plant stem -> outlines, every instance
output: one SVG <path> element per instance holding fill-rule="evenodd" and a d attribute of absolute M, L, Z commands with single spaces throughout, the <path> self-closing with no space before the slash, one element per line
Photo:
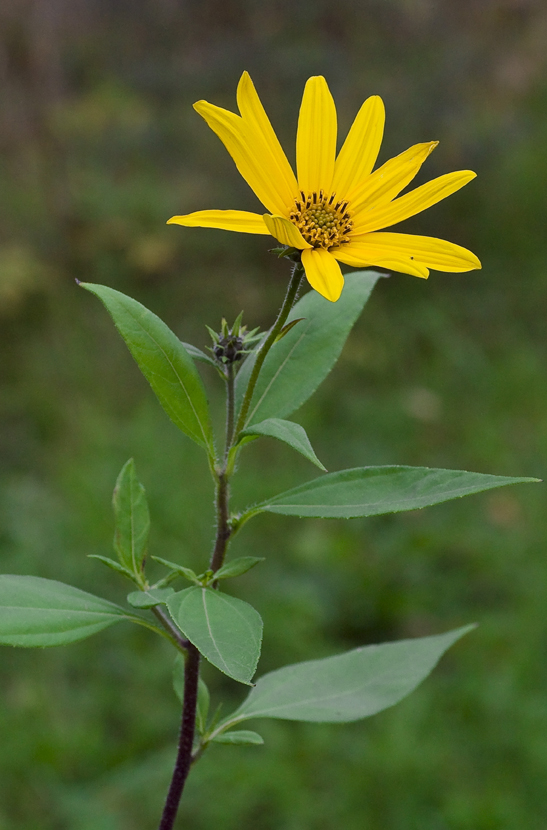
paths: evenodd
<path fill-rule="evenodd" d="M 217 472 L 216 481 L 216 510 L 217 518 L 216 527 L 217 531 L 215 543 L 210 562 L 210 568 L 214 573 L 222 566 L 226 553 L 231 532 L 229 521 L 229 474 L 227 470 L 227 464 L 234 437 L 235 395 L 235 382 L 234 367 L 231 362 L 226 368 L 226 431 L 223 468 Z"/>
<path fill-rule="evenodd" d="M 304 273 L 302 263 L 295 263 L 291 278 L 284 301 L 277 318 L 267 337 L 258 351 L 241 408 L 235 430 L 236 437 L 246 424 L 246 420 L 259 374 L 268 352 L 275 342 L 294 304 Z"/>
<path fill-rule="evenodd" d="M 231 532 L 229 520 L 229 478 L 225 471 L 221 471 L 218 476 L 217 485 L 216 501 L 217 513 L 217 529 L 215 543 L 210 562 L 210 569 L 215 573 L 223 564 L 226 553 Z"/>
<path fill-rule="evenodd" d="M 282 328 L 295 301 L 304 272 L 301 263 L 297 263 L 294 268 L 284 301 L 276 320 L 257 354 L 238 420 L 235 427 L 235 381 L 233 363 L 226 366 L 227 397 L 226 404 L 226 433 L 223 464 L 214 470 L 216 485 L 216 537 L 209 568 L 215 573 L 223 564 L 232 531 L 229 516 L 229 481 L 232 467 L 229 468 L 229 458 L 234 442 L 245 423 L 255 387 L 264 361 Z M 199 678 L 199 653 L 193 644 L 180 635 L 160 606 L 151 609 L 185 656 L 184 701 L 177 759 L 159 830 L 172 830 L 176 817 L 185 782 L 194 759 L 192 755 L 195 727 Z"/>
<path fill-rule="evenodd" d="M 172 830 L 176 817 L 185 782 L 189 773 L 192 762 L 192 753 L 195 729 L 199 675 L 199 664 L 200 656 L 198 651 L 192 644 L 188 642 L 185 669 L 183 708 L 178 750 L 176 763 L 159 828 L 159 830 Z"/>

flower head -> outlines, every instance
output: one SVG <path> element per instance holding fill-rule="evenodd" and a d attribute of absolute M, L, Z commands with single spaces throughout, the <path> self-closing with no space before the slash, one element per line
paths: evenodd
<path fill-rule="evenodd" d="M 383 102 L 379 96 L 368 97 L 359 111 L 340 151 L 336 155 L 337 123 L 335 103 L 323 76 L 312 77 L 306 83 L 299 115 L 296 145 L 297 178 L 293 172 L 267 116 L 248 73 L 244 71 L 237 89 L 238 115 L 204 101 L 197 102 L 194 107 L 225 145 L 239 171 L 267 210 L 266 214 L 229 210 L 206 210 L 170 218 L 169 223 L 195 227 L 211 227 L 256 234 L 272 235 L 283 244 L 300 251 L 306 276 L 311 286 L 330 301 L 337 301 L 345 282 L 338 263 L 354 266 L 379 266 L 425 278 L 429 275 L 429 268 L 454 272 L 462 272 L 482 267 L 478 258 L 465 248 L 437 238 L 382 231 L 431 206 L 462 187 L 476 176 L 472 171 L 458 171 L 441 176 L 399 197 L 438 142 L 428 142 L 415 145 L 373 171 L 381 144 L 385 116 Z"/>

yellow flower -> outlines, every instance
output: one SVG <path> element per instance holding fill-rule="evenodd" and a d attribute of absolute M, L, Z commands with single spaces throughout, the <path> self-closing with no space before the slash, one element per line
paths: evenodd
<path fill-rule="evenodd" d="M 438 142 L 428 142 L 415 145 L 372 172 L 381 145 L 385 116 L 383 102 L 379 96 L 368 97 L 359 111 L 340 151 L 336 156 L 337 118 L 334 101 L 324 78 L 318 75 L 306 82 L 299 115 L 296 144 L 297 180 L 285 155 L 248 74 L 244 71 L 237 89 L 238 115 L 204 101 L 197 102 L 194 107 L 224 144 L 243 177 L 269 212 L 263 215 L 236 210 L 207 210 L 170 218 L 169 223 L 195 227 L 212 227 L 246 233 L 272 235 L 283 244 L 299 250 L 307 278 L 312 287 L 333 303 L 339 298 L 344 284 L 339 262 L 352 266 L 378 266 L 425 278 L 429 276 L 429 268 L 450 272 L 462 272 L 482 267 L 477 257 L 467 249 L 446 241 L 430 237 L 380 231 L 422 211 L 453 193 L 476 176 L 472 171 L 458 171 L 441 176 L 396 199 L 417 173 Z"/>

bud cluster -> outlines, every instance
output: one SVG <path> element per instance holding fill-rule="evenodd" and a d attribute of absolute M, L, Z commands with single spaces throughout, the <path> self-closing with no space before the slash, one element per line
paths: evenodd
<path fill-rule="evenodd" d="M 241 325 L 243 311 L 241 312 L 232 326 L 228 326 L 227 321 L 223 318 L 221 322 L 221 330 L 217 333 L 207 326 L 209 332 L 213 341 L 213 347 L 210 349 L 215 357 L 216 361 L 224 365 L 231 365 L 239 361 L 252 350 L 252 348 L 262 337 L 258 327 L 248 332 L 247 327 Z"/>

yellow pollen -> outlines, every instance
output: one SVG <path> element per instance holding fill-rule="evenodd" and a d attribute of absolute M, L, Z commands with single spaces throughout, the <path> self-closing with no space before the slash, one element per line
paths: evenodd
<path fill-rule="evenodd" d="M 348 202 L 336 199 L 336 194 L 332 193 L 329 197 L 325 197 L 324 190 L 307 194 L 301 191 L 300 198 L 295 200 L 294 207 L 290 213 L 290 219 L 297 227 L 306 241 L 315 248 L 324 248 L 328 249 L 349 241 L 349 235 L 353 226 L 348 209 Z"/>

